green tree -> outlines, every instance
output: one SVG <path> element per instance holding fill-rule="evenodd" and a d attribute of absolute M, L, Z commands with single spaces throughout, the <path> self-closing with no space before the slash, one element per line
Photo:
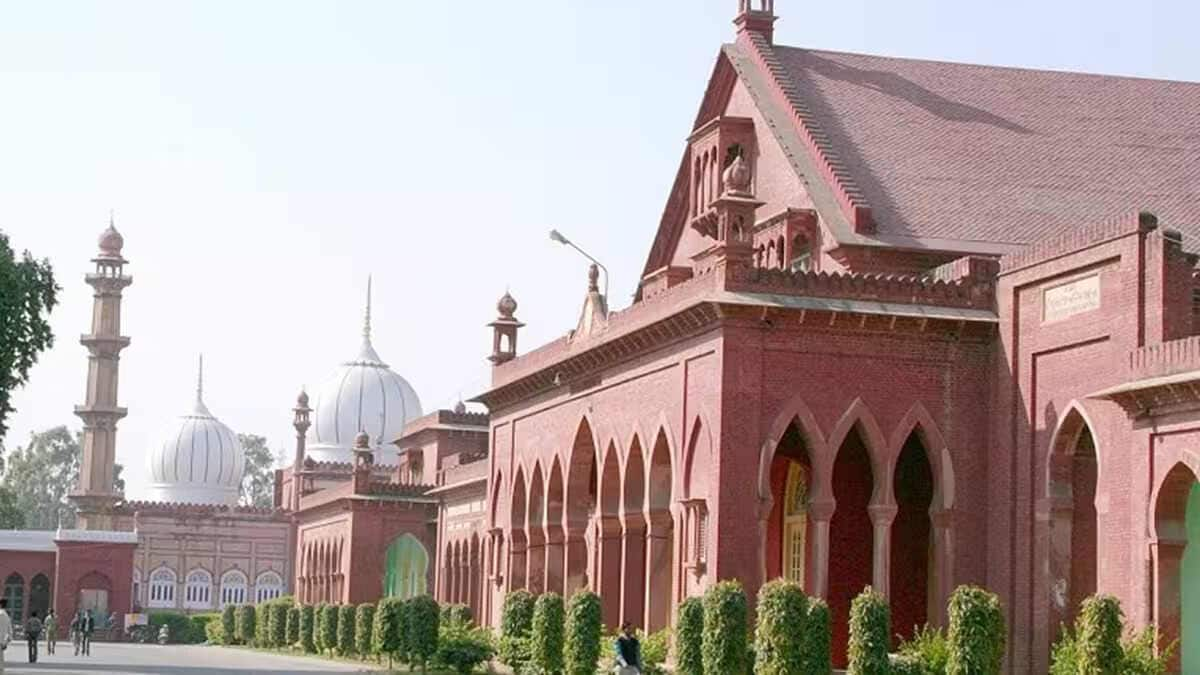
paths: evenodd
<path fill-rule="evenodd" d="M 801 671 L 805 663 L 803 652 L 805 628 L 808 609 L 808 600 L 799 584 L 783 579 L 776 579 L 762 586 L 758 594 L 755 654 L 757 661 L 754 672 L 760 675 L 785 675 Z"/>
<path fill-rule="evenodd" d="M 355 649 L 362 659 L 374 653 L 373 637 L 373 628 L 375 613 L 375 605 L 367 603 L 357 605 L 355 620 Z"/>
<path fill-rule="evenodd" d="M 238 434 L 238 438 L 244 450 L 245 456 L 245 467 L 240 490 L 239 502 L 243 505 L 262 507 L 272 507 L 274 497 L 274 481 L 273 477 L 274 457 L 264 437 L 251 434 Z"/>
<path fill-rule="evenodd" d="M 59 426 L 40 432 L 31 434 L 28 445 L 16 449 L 7 461 L 2 486 L 14 496 L 17 508 L 24 516 L 26 527 L 33 529 L 53 529 L 59 526 L 70 528 L 75 525 L 76 511 L 67 497 L 78 486 L 81 461 L 80 432 L 71 432 L 66 426 Z M 122 465 L 115 464 L 113 490 L 123 492 Z"/>
<path fill-rule="evenodd" d="M 48 320 L 51 310 L 56 306 L 59 287 L 55 282 L 51 266 L 47 260 L 35 260 L 27 250 L 18 259 L 10 245 L 7 235 L 0 233 L 0 441 L 8 432 L 7 419 L 14 410 L 10 401 L 11 392 L 28 381 L 28 371 L 35 364 L 40 353 L 53 345 L 54 337 Z"/>
<path fill-rule="evenodd" d="M 703 600 L 698 597 L 689 597 L 679 606 L 676 627 L 676 672 L 680 675 L 703 675 L 703 655 L 702 651 L 704 618 L 704 609 Z"/>
<path fill-rule="evenodd" d="M 595 672 L 600 653 L 600 643 L 602 628 L 601 601 L 598 595 L 593 592 L 581 590 L 573 594 L 570 600 L 567 614 L 564 650 L 564 670 L 569 675 L 591 675 Z"/>
<path fill-rule="evenodd" d="M 408 602 L 408 631 L 407 640 L 409 647 L 409 654 L 412 661 L 421 665 L 423 673 L 429 660 L 437 652 L 440 617 L 440 610 L 436 602 L 428 594 L 412 598 Z"/>
<path fill-rule="evenodd" d="M 317 651 L 314 641 L 314 620 L 315 608 L 311 605 L 305 605 L 300 607 L 299 628 L 299 641 L 301 649 L 306 653 L 313 653 Z"/>
<path fill-rule="evenodd" d="M 392 660 L 398 656 L 402 648 L 402 624 L 405 620 L 402 614 L 403 601 L 398 598 L 384 598 L 379 601 L 374 617 L 372 644 L 376 653 L 382 655 L 387 655 L 390 669 Z"/>
<path fill-rule="evenodd" d="M 724 580 L 714 585 L 707 590 L 703 600 L 704 612 L 702 655 L 705 673 L 720 673 L 724 675 L 744 675 L 749 671 L 747 637 L 749 632 L 747 600 L 741 582 L 733 580 Z"/>
<path fill-rule="evenodd" d="M 532 625 L 532 650 L 533 662 L 541 672 L 550 675 L 561 673 L 563 669 L 563 651 L 565 614 L 563 600 L 559 594 L 551 592 L 539 596 L 536 602 Z"/>
<path fill-rule="evenodd" d="M 0 529 L 22 529 L 26 527 L 24 515 L 19 507 L 16 494 L 10 489 L 0 486 Z"/>
<path fill-rule="evenodd" d="M 885 598 L 869 586 L 852 600 L 850 609 L 848 655 L 849 666 L 847 672 L 853 675 L 888 675 L 890 670 L 889 653 L 891 632 L 890 627 L 890 609 Z"/>
<path fill-rule="evenodd" d="M 221 621 L 224 644 L 236 644 L 239 642 L 236 623 L 236 613 L 237 607 L 233 604 L 228 604 L 223 608 Z"/>

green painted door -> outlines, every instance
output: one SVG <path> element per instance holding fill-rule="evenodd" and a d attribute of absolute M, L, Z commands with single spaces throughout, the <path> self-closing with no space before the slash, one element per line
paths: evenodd
<path fill-rule="evenodd" d="M 429 557 L 423 545 L 413 535 L 405 534 L 394 540 L 387 549 L 383 593 L 385 597 L 408 598 L 425 594 Z"/>
<path fill-rule="evenodd" d="M 1181 589 L 1181 641 L 1182 673 L 1200 673 L 1200 483 L 1195 483 L 1192 488 L 1187 502 L 1186 517 L 1187 544 L 1182 561 L 1180 585 Z"/>

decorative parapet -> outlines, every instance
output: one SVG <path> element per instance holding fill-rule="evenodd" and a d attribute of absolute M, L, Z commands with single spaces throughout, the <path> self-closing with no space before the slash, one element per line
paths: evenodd
<path fill-rule="evenodd" d="M 161 514 L 175 516 L 183 515 L 214 516 L 243 515 L 248 516 L 282 516 L 286 514 L 285 510 L 273 507 L 261 507 L 238 505 L 179 503 L 140 500 L 132 500 L 118 503 L 115 508 L 116 512 L 125 514 L 140 513 L 146 515 Z"/>
<path fill-rule="evenodd" d="M 404 484 L 392 482 L 371 481 L 368 485 L 365 494 L 373 496 L 378 496 L 418 498 L 426 496 L 426 493 L 434 486 L 415 484 Z"/>
<path fill-rule="evenodd" d="M 488 427 L 489 417 L 487 413 L 471 412 L 458 412 L 451 410 L 439 409 L 410 422 L 405 426 L 400 435 L 392 444 L 400 444 L 406 439 L 418 433 L 429 429 L 448 428 L 476 427 L 485 432 Z M 506 364 L 495 366 L 500 369 Z"/>
<path fill-rule="evenodd" d="M 752 267 L 754 268 L 731 268 L 725 290 L 856 300 L 867 300 L 885 302 L 989 310 L 993 308 L 993 284 L 984 279 L 968 276 L 949 281 L 928 276 L 884 275 L 850 273 L 800 272 Z"/>
<path fill-rule="evenodd" d="M 1154 214 L 1144 211 L 1131 211 L 1120 216 L 1094 224 L 1068 230 L 1060 234 L 1039 240 L 1021 251 L 1000 257 L 1000 275 L 1009 274 L 1030 266 L 1132 234 L 1147 232 L 1156 228 L 1158 224 L 1157 218 Z"/>
<path fill-rule="evenodd" d="M 1129 354 L 1128 368 L 1130 379 L 1142 379 L 1165 376 L 1183 372 L 1200 370 L 1200 336 L 1193 336 L 1134 349 Z"/>
<path fill-rule="evenodd" d="M 870 206 L 857 183 L 839 156 L 830 138 L 820 126 L 815 116 L 801 97 L 795 85 L 766 37 L 759 33 L 746 32 L 738 44 L 747 44 L 756 63 L 768 77 L 772 91 L 790 112 L 802 138 L 824 176 L 831 186 L 846 217 L 859 233 L 873 232 L 875 227 Z"/>
<path fill-rule="evenodd" d="M 92 543 L 139 544 L 138 532 L 122 531 L 97 530 L 59 529 L 55 532 L 54 538 L 55 542 L 83 542 Z"/>
<path fill-rule="evenodd" d="M 443 459 L 443 468 L 437 472 L 436 484 L 440 487 L 481 479 L 486 479 L 488 475 L 487 452 L 473 452 L 471 453 L 461 453 Z"/>
<path fill-rule="evenodd" d="M 931 270 L 923 276 L 939 281 L 952 282 L 962 280 L 969 280 L 994 282 L 1000 270 L 999 260 L 993 257 L 975 256 L 966 256 L 952 260 Z"/>

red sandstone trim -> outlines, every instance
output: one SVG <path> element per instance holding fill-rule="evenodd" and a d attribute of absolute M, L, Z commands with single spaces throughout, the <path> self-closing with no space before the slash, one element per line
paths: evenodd
<path fill-rule="evenodd" d="M 967 277 L 949 280 L 924 276 L 863 274 L 859 273 L 795 272 L 775 269 L 748 268 L 738 270 L 731 275 L 726 287 L 729 291 L 779 293 L 812 297 L 860 300 L 873 300 L 900 303 L 991 310 L 993 306 L 992 285 L 985 278 Z"/>
<path fill-rule="evenodd" d="M 1200 336 L 1193 336 L 1135 349 L 1130 352 L 1128 364 L 1130 378 L 1135 380 L 1168 375 L 1191 370 L 1200 370 Z"/>
<path fill-rule="evenodd" d="M 760 33 L 745 33 L 739 37 L 738 44 L 747 44 L 756 63 L 766 75 L 772 91 L 791 113 L 801 137 L 805 142 L 820 169 L 831 186 L 846 217 L 859 233 L 875 231 L 871 209 L 858 185 L 838 155 L 829 137 L 819 125 L 816 118 L 798 94 L 797 89 L 767 39 Z"/>
<path fill-rule="evenodd" d="M 231 514 L 242 515 L 282 515 L 286 513 L 283 509 L 279 509 L 272 507 L 259 507 L 239 505 L 233 506 L 209 504 L 175 503 L 152 501 L 133 500 L 119 503 L 115 508 L 120 512 L 131 514 L 136 511 L 151 515 L 155 513 L 178 514 L 219 515 Z"/>
<path fill-rule="evenodd" d="M 1000 272 L 1001 276 L 1068 254 L 1128 235 L 1149 231 L 1157 228 L 1157 219 L 1153 214 L 1143 211 L 1132 211 L 1117 217 L 1039 240 L 1022 251 L 1000 257 Z"/>

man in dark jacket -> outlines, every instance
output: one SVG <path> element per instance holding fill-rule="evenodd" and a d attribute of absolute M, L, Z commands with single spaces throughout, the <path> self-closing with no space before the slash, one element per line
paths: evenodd
<path fill-rule="evenodd" d="M 91 638 L 95 628 L 95 621 L 91 609 L 85 611 L 80 623 L 81 650 L 83 655 L 88 656 L 90 655 Z"/>
<path fill-rule="evenodd" d="M 631 622 L 627 621 L 622 624 L 622 633 L 616 641 L 616 661 L 620 675 L 637 675 L 641 673 L 640 650 L 640 645 Z"/>
<path fill-rule="evenodd" d="M 38 612 L 34 609 L 25 623 L 25 635 L 28 647 L 28 663 L 36 663 L 38 655 L 38 642 L 40 638 L 42 630 L 42 623 L 38 616 Z"/>

